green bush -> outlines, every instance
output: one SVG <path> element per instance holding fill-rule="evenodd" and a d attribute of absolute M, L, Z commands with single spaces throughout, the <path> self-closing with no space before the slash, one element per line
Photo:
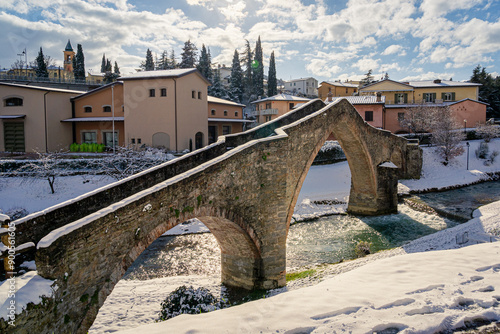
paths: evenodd
<path fill-rule="evenodd" d="M 162 302 L 160 314 L 158 321 L 162 321 L 167 320 L 181 314 L 196 314 L 209 312 L 218 309 L 223 308 L 223 305 L 206 289 L 201 287 L 196 289 L 192 287 L 181 286 L 169 294 L 167 298 Z"/>
<path fill-rule="evenodd" d="M 76 143 L 74 143 L 70 145 L 70 151 L 73 152 L 78 152 L 80 149 L 80 145 Z"/>

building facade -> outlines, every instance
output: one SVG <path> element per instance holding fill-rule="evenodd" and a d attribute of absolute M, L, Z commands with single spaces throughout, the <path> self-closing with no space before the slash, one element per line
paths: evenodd
<path fill-rule="evenodd" d="M 313 98 L 318 96 L 318 81 L 310 76 L 309 78 L 305 78 L 295 79 L 288 81 L 284 81 L 284 91 L 292 95 L 295 95 Z"/>
<path fill-rule="evenodd" d="M 264 123 L 273 120 L 282 115 L 297 107 L 298 106 L 311 100 L 309 98 L 299 97 L 287 94 L 279 94 L 274 96 L 258 100 L 251 102 L 252 106 L 252 111 L 247 115 L 250 117 L 255 119 L 256 123 L 255 125 Z"/>
<path fill-rule="evenodd" d="M 0 96 L 2 100 L 0 107 L 0 151 L 11 152 L 50 152 L 68 148 L 72 141 L 72 125 L 61 121 L 72 117 L 72 109 L 70 99 L 83 93 L 82 91 L 77 91 L 3 83 L 0 83 Z"/>
<path fill-rule="evenodd" d="M 358 91 L 358 84 L 353 82 L 342 82 L 340 81 L 330 82 L 322 81 L 318 88 L 318 97 L 323 100 L 327 98 L 330 92 L 334 98 L 335 97 L 347 96 L 351 96 L 355 95 Z"/>
<path fill-rule="evenodd" d="M 244 124 L 253 122 L 245 119 L 244 120 L 243 109 L 245 105 L 219 98 L 208 96 L 208 145 L 217 141 L 218 136 L 241 132 L 244 131 Z"/>

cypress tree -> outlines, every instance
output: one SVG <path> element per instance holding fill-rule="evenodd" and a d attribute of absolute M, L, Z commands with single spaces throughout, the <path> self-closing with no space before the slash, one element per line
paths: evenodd
<path fill-rule="evenodd" d="M 196 59 L 196 53 L 197 49 L 195 45 L 188 40 L 189 41 L 186 41 L 182 50 L 184 51 L 181 54 L 181 62 L 179 67 L 182 68 L 193 68 L 195 67 Z"/>
<path fill-rule="evenodd" d="M 250 44 L 248 40 L 246 40 L 245 50 L 243 54 L 242 61 L 245 67 L 243 78 L 244 97 L 243 100 L 246 104 L 252 99 L 253 91 L 252 68 L 253 53 L 251 49 Z"/>
<path fill-rule="evenodd" d="M 82 46 L 83 45 L 79 44 L 77 46 L 77 52 L 75 58 L 75 63 L 74 74 L 75 80 L 85 80 L 85 73 L 84 56 Z"/>
<path fill-rule="evenodd" d="M 275 60 L 274 51 L 272 51 L 270 58 L 269 68 L 268 77 L 268 97 L 272 96 L 277 95 L 277 82 L 276 71 Z"/>
<path fill-rule="evenodd" d="M 118 76 L 120 75 L 120 71 L 117 63 L 115 60 L 114 65 L 114 74 Z"/>
<path fill-rule="evenodd" d="M 243 73 L 240 62 L 239 55 L 237 50 L 235 50 L 233 57 L 232 65 L 231 70 L 231 75 L 229 81 L 229 100 L 240 103 L 243 101 Z"/>
<path fill-rule="evenodd" d="M 45 58 L 43 52 L 42 47 L 40 47 L 40 50 L 38 55 L 35 61 L 36 61 L 36 77 L 48 77 L 48 73 L 47 66 L 45 60 Z"/>
<path fill-rule="evenodd" d="M 103 55 L 101 65 L 101 73 L 104 73 L 106 70 L 106 58 L 104 52 Z"/>
<path fill-rule="evenodd" d="M 264 96 L 264 86 L 263 82 L 264 78 L 263 59 L 263 54 L 261 44 L 260 35 L 256 43 L 255 51 L 254 55 L 255 55 L 253 63 L 252 61 L 253 88 L 254 94 L 261 97 Z"/>

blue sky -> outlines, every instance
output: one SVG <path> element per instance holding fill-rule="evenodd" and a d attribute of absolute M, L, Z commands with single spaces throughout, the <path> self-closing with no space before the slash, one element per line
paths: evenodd
<path fill-rule="evenodd" d="M 62 52 L 69 38 L 75 50 L 78 43 L 82 43 L 87 71 L 99 72 L 103 52 L 113 61 L 117 61 L 123 73 L 133 72 L 145 57 L 147 47 L 157 54 L 173 48 L 178 58 L 185 40 L 190 39 L 200 50 L 203 43 L 210 48 L 213 62 L 230 66 L 234 50 L 243 51 L 246 39 L 255 47 L 256 38 L 261 37 L 266 66 L 271 52 L 275 51 L 278 77 L 286 80 L 313 76 L 319 81 L 361 79 L 370 68 L 377 79 L 387 72 L 393 80 L 447 79 L 466 80 L 470 78 L 473 68 L 479 63 L 496 76 L 500 71 L 500 0 L 354 0 L 322 1 L 300 0 L 179 0 L 172 1 L 140 0 L 2 0 L 0 7 L 0 42 L 0 67 L 9 68 L 22 50 L 27 49 L 29 61 L 34 60 L 41 45 L 45 53 L 55 59 L 58 65 L 62 64 Z"/>

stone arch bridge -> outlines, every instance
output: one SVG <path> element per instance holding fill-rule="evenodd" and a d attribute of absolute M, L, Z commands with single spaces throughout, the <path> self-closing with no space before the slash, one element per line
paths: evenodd
<path fill-rule="evenodd" d="M 210 230 L 218 241 L 221 250 L 222 282 L 228 285 L 249 289 L 260 288 L 273 288 L 285 285 L 286 251 L 286 238 L 292 214 L 303 182 L 318 151 L 331 133 L 338 139 L 348 160 L 352 176 L 348 211 L 355 214 L 374 215 L 395 212 L 397 208 L 397 178 L 419 178 L 422 162 L 421 148 L 387 131 L 375 129 L 363 121 L 351 104 L 344 100 L 328 105 L 319 100 L 314 100 L 277 119 L 245 132 L 220 138 L 218 142 L 179 158 L 56 206 L 16 221 L 18 243 L 36 243 L 36 264 L 39 275 L 54 280 L 57 287 L 52 298 L 22 314 L 17 319 L 28 332 L 85 333 L 95 318 L 99 308 L 127 269 L 143 250 L 166 231 L 183 221 L 195 217 L 201 220 Z"/>

